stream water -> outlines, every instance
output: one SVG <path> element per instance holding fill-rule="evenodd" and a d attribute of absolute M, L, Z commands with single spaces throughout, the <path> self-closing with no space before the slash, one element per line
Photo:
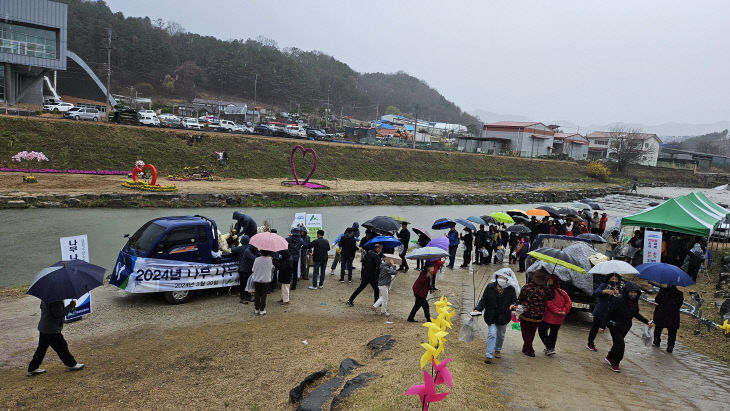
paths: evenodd
<path fill-rule="evenodd" d="M 39 270 L 60 260 L 60 237 L 88 234 L 91 262 L 111 270 L 116 260 L 119 251 L 126 241 L 123 234 L 132 234 L 144 223 L 154 218 L 166 216 L 199 214 L 214 219 L 222 232 L 226 232 L 233 221 L 232 213 L 237 210 L 251 215 L 260 226 L 265 220 L 269 220 L 273 228 L 286 235 L 296 212 L 322 213 L 325 236 L 331 241 L 355 221 L 360 223 L 379 215 L 400 215 L 410 219 L 412 226 L 420 226 L 429 229 L 437 218 L 465 218 L 472 215 L 482 215 L 497 211 L 503 211 L 516 207 L 524 210 L 538 206 L 534 204 L 513 205 L 431 206 L 387 206 L 331 207 L 301 209 L 285 208 L 250 208 L 246 209 L 224 208 L 169 209 L 159 208 L 137 209 L 44 209 L 4 210 L 0 212 L 0 287 L 11 287 L 29 284 Z M 566 204 L 552 204 L 559 206 Z"/>

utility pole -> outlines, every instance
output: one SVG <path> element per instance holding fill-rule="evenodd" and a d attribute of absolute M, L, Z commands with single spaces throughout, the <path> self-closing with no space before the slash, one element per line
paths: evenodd
<path fill-rule="evenodd" d="M 340 123 L 340 128 L 344 127 L 343 126 L 343 106 L 341 106 Z"/>
<path fill-rule="evenodd" d="M 256 121 L 256 110 L 257 90 L 257 82 L 258 74 L 255 74 L 254 91 L 254 103 L 253 112 L 254 120 L 254 124 L 258 124 Z M 260 114 L 259 117 L 260 119 Z"/>
<path fill-rule="evenodd" d="M 106 103 L 111 107 L 110 96 L 111 69 L 111 51 L 112 33 L 112 29 L 108 27 L 108 33 L 107 56 L 107 82 L 106 87 L 107 91 L 106 96 Z M 107 119 L 109 119 L 109 112 L 112 110 L 107 110 Z"/>
<path fill-rule="evenodd" d="M 418 112 L 419 108 L 419 104 L 416 104 L 415 109 L 414 129 L 413 143 L 413 147 L 415 150 L 416 146 L 417 124 Z"/>
<path fill-rule="evenodd" d="M 379 106 L 376 102 L 376 119 L 375 119 L 376 121 L 380 119 L 379 114 Z"/>

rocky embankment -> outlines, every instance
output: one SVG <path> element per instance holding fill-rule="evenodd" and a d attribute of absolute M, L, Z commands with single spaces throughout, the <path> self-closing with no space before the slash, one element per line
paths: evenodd
<path fill-rule="evenodd" d="M 606 188 L 515 192 L 506 193 L 454 194 L 404 193 L 395 194 L 381 193 L 329 193 L 325 192 L 297 193 L 276 192 L 211 194 L 207 193 L 132 193 L 70 194 L 46 194 L 15 196 L 0 196 L 0 208 L 130 208 L 153 207 L 177 208 L 200 207 L 245 207 L 332 206 L 379 205 L 455 205 L 566 202 L 584 198 L 597 197 L 622 192 L 623 188 L 615 187 Z"/>

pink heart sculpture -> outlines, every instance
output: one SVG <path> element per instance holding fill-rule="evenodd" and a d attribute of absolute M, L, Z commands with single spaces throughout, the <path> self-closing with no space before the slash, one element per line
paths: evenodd
<path fill-rule="evenodd" d="M 318 157 L 314 149 L 310 148 L 305 148 L 300 145 L 296 145 L 292 150 L 290 156 L 290 165 L 293 176 L 295 181 L 297 185 L 306 185 L 309 180 L 312 176 L 317 166 L 318 162 Z M 311 169 L 309 173 L 303 182 L 300 182 L 298 176 L 296 172 L 294 161 L 294 156 L 297 150 L 301 150 L 303 158 L 305 157 L 307 153 L 311 153 L 314 157 L 314 161 Z"/>

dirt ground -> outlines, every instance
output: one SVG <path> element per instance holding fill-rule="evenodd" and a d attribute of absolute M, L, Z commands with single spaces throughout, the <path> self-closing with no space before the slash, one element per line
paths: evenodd
<path fill-rule="evenodd" d="M 336 276 L 327 275 L 324 290 L 308 290 L 304 280 L 292 294 L 292 305 L 278 306 L 278 293 L 269 294 L 266 317 L 254 317 L 252 305 L 243 305 L 226 289 L 199 293 L 189 304 L 169 306 L 159 296 L 129 294 L 108 285 L 94 291 L 94 313 L 81 321 L 67 325 L 64 330 L 73 354 L 88 367 L 79 373 L 67 374 L 52 351 L 44 364 L 48 374 L 31 378 L 23 376 L 37 337 L 38 301 L 34 298 L 10 293 L 0 299 L 0 365 L 0 407 L 60 408 L 69 404 L 104 409 L 143 408 L 155 403 L 158 408 L 192 408 L 295 409 L 287 400 L 289 390 L 310 373 L 324 368 L 335 372 L 341 360 L 350 356 L 365 365 L 352 373 L 373 372 L 382 375 L 347 400 L 341 409 L 418 410 L 417 399 L 401 395 L 410 385 L 421 383 L 417 364 L 426 335 L 425 328 L 405 321 L 413 301 L 410 287 L 416 276 L 415 269 L 396 277 L 388 306 L 393 316 L 385 318 L 370 310 L 372 291 L 368 288 L 356 299 L 354 308 L 343 304 L 358 283 L 359 271 L 355 270 L 353 283 L 339 283 Z M 521 354 L 520 332 L 508 328 L 503 357 L 493 364 L 484 365 L 484 334 L 471 343 L 458 342 L 459 323 L 455 322 L 445 349 L 455 381 L 451 394 L 433 409 L 700 409 L 707 410 L 724 409 L 730 398 L 730 378 L 727 367 L 678 344 L 673 355 L 640 343 L 638 322 L 627 339 L 627 352 L 620 375 L 612 372 L 602 361 L 611 342 L 606 334 L 598 336 L 598 354 L 584 349 L 589 315 L 573 313 L 561 329 L 555 358 L 542 356 L 539 339 L 534 343 L 539 355 L 532 359 Z M 472 275 L 468 270 L 446 271 L 446 279 L 437 283 L 438 295 L 446 295 L 464 320 L 473 305 Z M 387 333 L 397 339 L 393 349 L 374 359 L 365 345 L 369 340 Z M 477 266 L 474 275 L 477 288 L 482 289 L 485 278 L 500 266 Z"/>
<path fill-rule="evenodd" d="M 0 172 L 0 194 L 11 195 L 42 194 L 58 193 L 65 194 L 135 193 L 139 191 L 121 187 L 126 177 L 118 175 L 57 174 L 53 173 L 35 174 L 38 182 L 33 184 L 23 183 L 22 176 L 28 173 Z M 451 193 L 476 193 L 510 191 L 508 185 L 501 188 L 491 184 L 440 182 L 404 182 L 341 180 L 333 181 L 321 180 L 311 181 L 331 187 L 326 193 L 430 193 L 434 194 Z M 281 185 L 282 179 L 241 179 L 223 178 L 219 181 L 168 181 L 166 177 L 159 177 L 158 184 L 175 184 L 181 193 L 297 192 L 312 194 L 312 190 L 302 187 Z M 585 183 L 578 184 L 564 183 L 536 183 L 534 188 L 520 188 L 524 191 L 530 191 L 554 189 L 573 189 L 586 187 Z"/>

